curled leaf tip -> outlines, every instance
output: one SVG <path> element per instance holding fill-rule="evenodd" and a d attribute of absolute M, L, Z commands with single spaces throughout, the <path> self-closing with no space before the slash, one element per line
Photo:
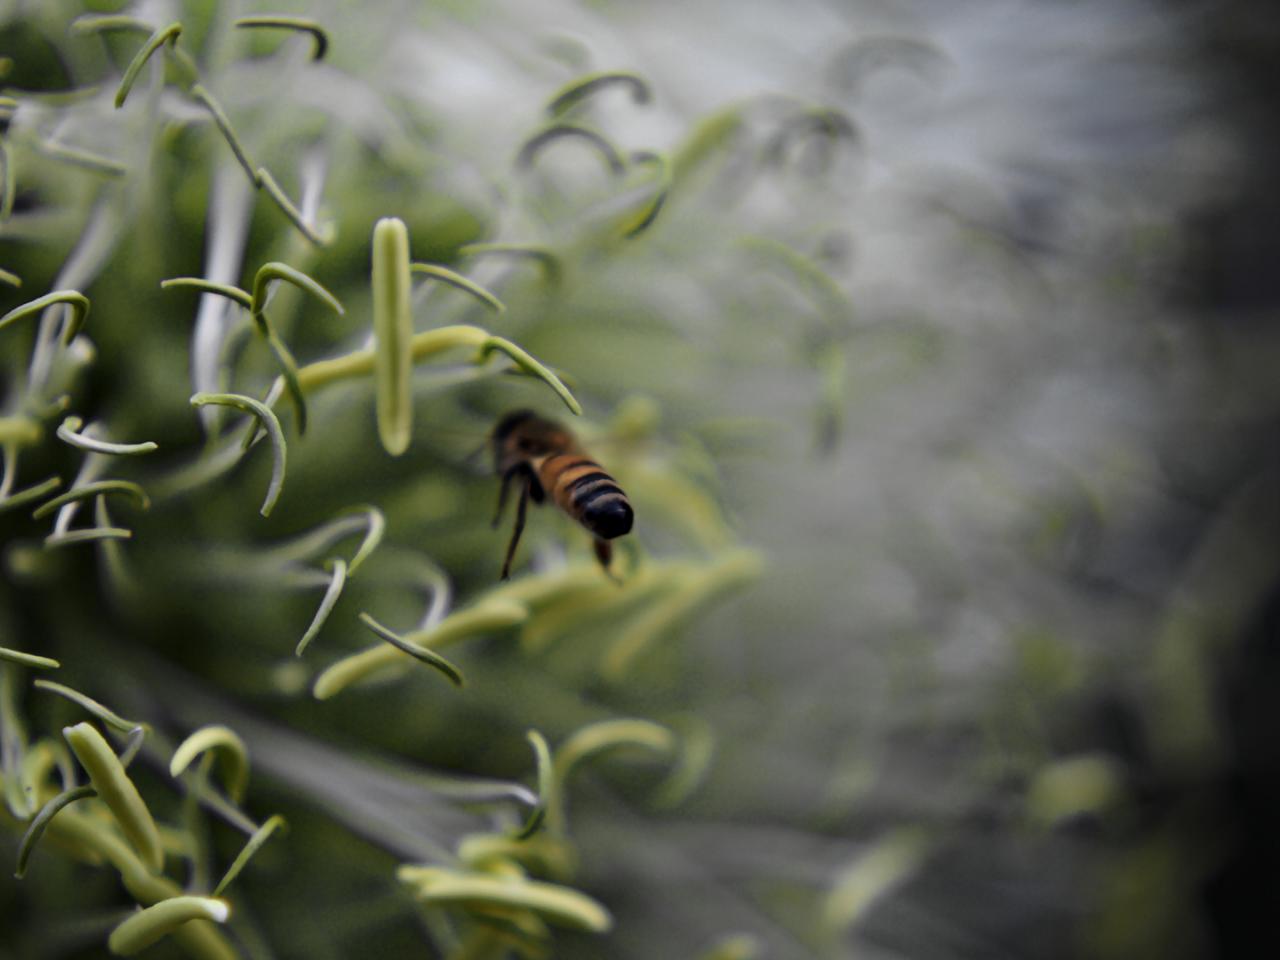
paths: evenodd
<path fill-rule="evenodd" d="M 515 833 L 514 838 L 518 840 L 525 840 L 534 835 L 547 818 L 548 812 L 556 803 L 555 789 L 556 783 L 553 763 L 549 746 L 540 732 L 534 729 L 526 731 L 526 738 L 534 750 L 538 784 L 538 799 L 521 828 Z"/>
<path fill-rule="evenodd" d="M 575 415 L 582 415 L 581 405 L 560 379 L 541 363 L 517 345 L 501 337 L 489 336 L 480 344 L 477 357 L 479 361 L 485 360 L 495 351 L 505 354 L 525 373 L 543 380 Z"/>
<path fill-rule="evenodd" d="M 192 920 L 205 920 L 220 924 L 225 923 L 230 917 L 230 906 L 225 900 L 194 896 L 171 896 L 131 915 L 114 929 L 108 939 L 108 946 L 112 953 L 123 956 L 135 954 L 168 935 L 177 931 Z"/>
<path fill-rule="evenodd" d="M 132 456 L 146 454 L 159 448 L 153 440 L 136 443 L 119 443 L 104 441 L 79 432 L 84 423 L 80 417 L 67 416 L 57 429 L 56 435 L 70 445 L 86 451 L 114 455 Z"/>
<path fill-rule="evenodd" d="M 647 83 L 637 74 L 626 71 L 610 71 L 589 74 L 572 82 L 553 95 L 546 108 L 549 115 L 554 118 L 563 116 L 600 90 L 613 86 L 624 86 L 628 88 L 635 103 L 643 105 L 651 101 L 652 93 Z"/>
<path fill-rule="evenodd" d="M 93 496 L 111 494 L 120 494 L 128 496 L 142 511 L 150 508 L 150 499 L 142 487 L 131 481 L 113 479 L 92 482 L 76 487 L 41 504 L 32 514 L 34 519 L 39 519 L 54 512 L 67 504 L 85 499 Z"/>
<path fill-rule="evenodd" d="M 551 143 L 564 139 L 577 139 L 592 145 L 614 176 L 624 174 L 626 167 L 624 159 L 619 149 L 601 133 L 584 125 L 561 121 L 550 124 L 535 133 L 526 140 L 519 151 L 515 161 L 517 168 L 524 170 L 531 167 L 535 158 Z"/>
<path fill-rule="evenodd" d="M 391 646 L 375 646 L 344 658 L 331 665 L 317 679 L 313 687 L 313 695 L 318 699 L 327 699 L 349 686 L 382 669 L 404 663 L 399 651 L 415 656 L 428 648 L 438 648 L 476 635 L 507 629 L 528 618 L 528 609 L 522 605 L 503 600 L 491 600 L 452 613 L 433 626 L 416 631 L 402 638 L 394 636 L 411 649 L 400 648 L 389 638 L 380 634 Z"/>
<path fill-rule="evenodd" d="M 176 778 L 183 773 L 194 759 L 206 751 L 217 750 L 225 761 L 223 765 L 228 795 L 237 803 L 242 799 L 249 779 L 249 761 L 247 748 L 240 736 L 224 725 L 210 725 L 193 732 L 175 751 L 170 764 L 170 775 Z"/>
<path fill-rule="evenodd" d="M 403 638 L 379 623 L 368 614 L 363 612 L 358 616 L 362 623 L 378 636 L 403 652 L 434 668 L 443 674 L 455 687 L 462 687 L 466 683 L 460 670 L 448 660 L 429 648 L 415 644 Z"/>
<path fill-rule="evenodd" d="M 216 294 L 232 300 L 246 309 L 252 309 L 253 300 L 250 294 L 235 286 L 193 277 L 177 277 L 163 280 L 159 283 L 162 289 L 168 289 L 178 287 L 191 287 L 205 293 Z"/>
<path fill-rule="evenodd" d="M 167 42 L 171 45 L 175 44 L 182 31 L 181 23 L 175 22 L 166 27 L 155 31 L 139 50 L 126 69 L 114 98 L 114 107 L 119 110 L 124 104 L 140 71 L 152 54 Z"/>
<path fill-rule="evenodd" d="M 345 314 L 345 308 L 332 293 L 310 276 L 285 263 L 272 261 L 262 265 L 255 276 L 254 288 L 252 298 L 252 310 L 258 314 L 265 308 L 268 285 L 273 281 L 278 280 L 287 282 L 318 299 L 340 316 Z"/>
<path fill-rule="evenodd" d="M 556 759 L 556 770 L 559 780 L 563 782 L 574 767 L 589 757 L 620 748 L 636 747 L 660 754 L 668 754 L 674 749 L 675 741 L 670 729 L 653 722 L 637 719 L 619 719 L 598 722 L 579 729 L 562 744 Z"/>
<path fill-rule="evenodd" d="M 21 880 L 25 875 L 30 856 L 43 833 L 57 813 L 75 801 L 97 795 L 93 786 L 85 785 L 68 789 L 48 801 L 31 822 L 20 843 L 14 877 Z"/>
<path fill-rule="evenodd" d="M 228 406 L 254 415 L 266 431 L 272 447 L 273 459 L 272 475 L 260 513 L 265 517 L 269 516 L 281 493 L 286 472 L 287 449 L 279 420 L 271 409 L 256 399 L 237 394 L 215 394 L 202 392 L 192 396 L 190 400 L 191 405 L 198 408 L 209 404 Z"/>
<path fill-rule="evenodd" d="M 51 306 L 61 303 L 67 304 L 71 311 L 71 318 L 64 328 L 63 343 L 69 345 L 83 326 L 89 314 L 90 302 L 86 296 L 78 291 L 69 289 L 55 291 L 16 307 L 0 317 L 0 329 L 24 317 L 36 314 Z"/>
<path fill-rule="evenodd" d="M 146 725 L 121 717 L 97 701 L 74 689 L 48 680 L 39 679 L 34 681 L 34 687 L 60 696 L 76 704 L 117 731 L 130 734 L 139 729 L 146 730 Z"/>
<path fill-rule="evenodd" d="M 325 57 L 329 44 L 328 34 L 318 22 L 308 18 L 278 15 L 266 15 L 262 16 L 249 16 L 238 18 L 233 24 L 239 28 L 274 28 L 309 33 L 313 39 L 312 61 L 320 61 Z"/>
<path fill-rule="evenodd" d="M 411 272 L 429 276 L 447 283 L 469 294 L 499 314 L 506 311 L 506 306 L 499 298 L 477 283 L 449 269 L 436 264 L 420 263 L 411 263 Z"/>
<path fill-rule="evenodd" d="M 654 194 L 639 207 L 621 226 L 622 235 L 627 238 L 633 238 L 646 230 L 654 222 L 665 203 L 671 187 L 672 179 L 672 165 L 665 155 L 649 151 L 634 151 L 630 158 L 633 164 L 653 166 L 656 170 L 656 188 Z"/>

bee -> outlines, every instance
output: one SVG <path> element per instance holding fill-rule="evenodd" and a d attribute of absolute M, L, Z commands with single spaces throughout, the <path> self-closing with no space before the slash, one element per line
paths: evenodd
<path fill-rule="evenodd" d="M 615 480 L 593 460 L 586 456 L 571 432 L 558 423 L 541 418 L 531 410 L 523 409 L 506 414 L 495 426 L 491 438 L 494 470 L 502 478 L 493 526 L 498 527 L 513 482 L 520 486 L 515 525 L 502 568 L 501 579 L 506 580 L 524 527 L 528 500 L 541 505 L 548 497 L 565 513 L 592 534 L 595 555 L 606 573 L 612 576 L 609 569 L 612 556 L 611 540 L 626 534 L 632 529 L 634 516 L 630 501 Z"/>

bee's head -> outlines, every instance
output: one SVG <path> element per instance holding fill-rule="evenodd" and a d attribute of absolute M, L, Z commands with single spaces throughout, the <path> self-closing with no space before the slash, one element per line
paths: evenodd
<path fill-rule="evenodd" d="M 499 420 L 492 432 L 492 438 L 495 446 L 503 443 L 513 431 L 523 424 L 536 420 L 537 416 L 533 410 L 525 408 L 513 411 L 506 414 Z"/>
<path fill-rule="evenodd" d="M 543 454 L 553 450 L 567 449 L 573 445 L 573 438 L 560 424 L 545 419 L 528 409 L 520 409 L 507 414 L 495 426 L 491 438 L 495 467 L 499 473 L 516 461 Z"/>

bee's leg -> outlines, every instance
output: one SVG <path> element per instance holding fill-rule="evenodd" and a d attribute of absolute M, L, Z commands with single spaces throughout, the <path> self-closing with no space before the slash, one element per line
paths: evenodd
<path fill-rule="evenodd" d="M 620 584 L 622 581 L 614 574 L 610 568 L 612 557 L 612 547 L 611 542 L 595 536 L 593 540 L 593 544 L 595 555 L 606 575 L 611 579 Z"/>
<path fill-rule="evenodd" d="M 529 482 L 525 480 L 522 484 L 517 508 L 515 526 L 507 550 L 500 577 L 501 580 L 508 580 L 510 567 L 525 524 L 530 488 Z M 505 481 L 512 475 L 508 473 L 508 477 L 504 478 L 504 491 L 506 488 Z"/>
<path fill-rule="evenodd" d="M 501 478 L 501 483 L 497 505 L 494 516 L 491 522 L 491 526 L 496 529 L 500 522 L 507 498 L 511 481 L 518 474 L 522 472 L 521 465 L 517 464 L 506 471 Z"/>

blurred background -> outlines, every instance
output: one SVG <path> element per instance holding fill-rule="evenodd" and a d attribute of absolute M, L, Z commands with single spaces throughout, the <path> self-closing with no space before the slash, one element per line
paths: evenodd
<path fill-rule="evenodd" d="M 208 785 L 168 774 L 172 748 L 201 724 L 226 724 L 245 741 L 253 767 L 243 815 L 287 820 L 231 885 L 230 949 L 248 957 L 1219 958 L 1275 954 L 1277 729 L 1280 350 L 1275 110 L 1280 15 L 1267 3 L 1030 0 L 743 3 L 93 3 L 0 3 L 4 170 L 0 257 L 0 312 L 72 288 L 93 304 L 78 339 L 60 346 L 61 306 L 0 325 L 0 440 L 5 450 L 0 645 L 60 660 L 48 675 L 4 664 L 5 783 L 85 711 L 32 682 L 47 675 L 152 728 L 130 775 L 164 825 L 177 885 L 207 892 L 252 833 L 183 801 Z M 470 323 L 518 344 L 561 376 L 585 409 L 575 419 L 543 383 L 461 349 L 415 366 L 413 442 L 398 458 L 379 445 L 369 375 L 308 390 L 306 433 L 279 401 L 289 462 L 276 510 L 259 515 L 273 462 L 265 440 L 244 453 L 235 412 L 188 403 L 201 390 L 266 398 L 281 364 L 232 300 L 159 283 L 184 275 L 252 289 L 260 265 L 283 261 L 340 299 L 342 315 L 288 283 L 276 286 L 266 312 L 300 368 L 370 346 L 370 234 L 382 216 L 406 222 L 413 260 L 446 265 L 503 298 L 500 315 L 448 283 L 418 281 L 414 330 Z M 566 930 L 482 903 L 439 904 L 396 877 L 403 862 L 481 871 L 463 838 L 506 836 L 537 786 L 530 727 L 563 757 L 577 730 L 626 718 L 670 731 L 657 751 L 638 741 L 580 765 L 536 850 L 502 861 L 595 899 L 614 919 L 607 933 Z M 585 531 L 548 508 L 532 510 L 510 586 L 496 582 L 510 527 L 489 526 L 498 485 L 481 450 L 498 416 L 523 406 L 568 423 L 632 497 L 637 530 L 616 546 L 619 588 L 595 571 Z M 94 957 L 137 898 L 51 829 L 23 879 L 0 878 L 0 957 Z M 460 692 L 420 665 L 318 700 L 311 691 L 322 670 L 375 642 L 359 612 L 402 632 L 516 597 L 528 610 L 445 651 L 468 678 Z M 143 486 L 150 509 L 114 497 L 55 522 L 18 495 L 53 475 L 66 487 L 116 477 Z M 298 658 L 293 652 L 373 513 L 386 531 Z M 145 457 L 87 453 L 55 433 L 68 414 L 101 439 L 159 444 Z M 114 106 L 122 76 L 149 35 L 177 21 L 182 33 L 142 67 L 123 107 Z M 32 811 L 12 796 L 0 823 L 0 859 L 16 855 Z M 235 25 L 260 13 L 309 18 L 328 33 L 322 59 L 309 31 Z M 65 525 L 129 528 L 130 540 L 57 541 Z M 255 187 L 243 168 L 269 170 L 288 201 Z M 219 125 L 231 125 L 251 162 L 240 164 Z M 184 955 L 167 940 L 146 955 Z"/>

